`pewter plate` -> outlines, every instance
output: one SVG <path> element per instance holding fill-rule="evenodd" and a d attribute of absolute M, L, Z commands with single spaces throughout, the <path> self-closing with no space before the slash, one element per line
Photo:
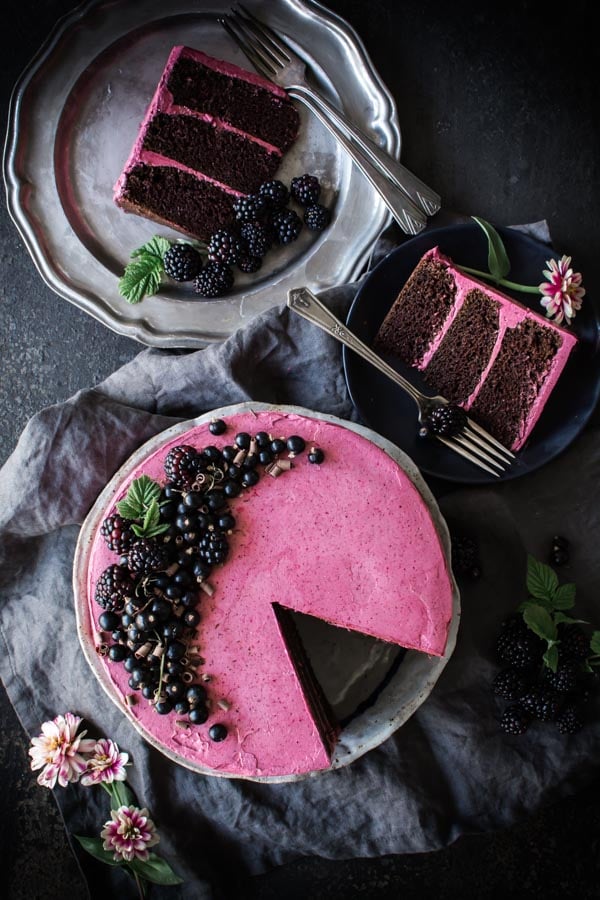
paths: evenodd
<path fill-rule="evenodd" d="M 420 652 L 402 650 L 396 646 L 363 635 L 326 625 L 309 616 L 295 616 L 295 621 L 314 672 L 342 728 L 331 763 L 331 770 L 344 767 L 379 745 L 401 727 L 429 696 L 454 650 L 460 617 L 460 595 L 450 567 L 451 552 L 449 532 L 435 499 L 412 460 L 390 441 L 368 428 L 339 418 L 297 407 L 248 402 L 211 411 L 196 419 L 180 423 L 155 436 L 138 449 L 113 477 L 98 498 L 82 526 L 75 551 L 73 582 L 78 636 L 84 655 L 103 689 L 145 740 L 176 763 L 204 775 L 275 783 L 295 781 L 321 774 L 325 769 L 302 775 L 256 777 L 228 775 L 192 762 L 163 746 L 139 721 L 123 701 L 97 651 L 93 637 L 94 629 L 87 593 L 87 576 L 94 537 L 107 508 L 111 503 L 120 484 L 150 455 L 168 441 L 213 418 L 225 418 L 248 410 L 281 412 L 319 419 L 354 431 L 377 445 L 395 459 L 412 481 L 426 503 L 444 548 L 453 588 L 453 613 L 444 657 L 434 657 Z"/>
<path fill-rule="evenodd" d="M 288 289 L 305 284 L 315 291 L 356 278 L 367 264 L 373 243 L 390 218 L 383 203 L 325 128 L 300 105 L 301 133 L 277 174 L 284 182 L 306 171 L 320 176 L 325 188 L 324 202 L 332 207 L 333 223 L 319 235 L 305 231 L 294 245 L 270 252 L 261 271 L 252 276 L 238 275 L 232 293 L 225 299 L 201 301 L 189 286 L 170 285 L 138 305 L 130 305 L 118 294 L 118 280 L 133 251 L 156 233 L 175 238 L 182 235 L 119 209 L 112 203 L 113 190 L 172 46 L 182 42 L 249 69 L 250 65 L 217 21 L 230 7 L 230 0 L 135 0 L 102 0 L 82 5 L 65 17 L 24 73 L 13 92 L 4 157 L 4 173 L 9 211 L 43 279 L 58 295 L 80 307 L 114 331 L 151 346 L 193 348 L 224 339 L 258 313 L 285 301 Z M 358 36 L 346 22 L 313 0 L 250 0 L 248 6 L 262 19 L 289 36 L 315 72 L 319 88 L 394 157 L 400 153 L 400 136 L 394 102 L 372 65 Z"/>

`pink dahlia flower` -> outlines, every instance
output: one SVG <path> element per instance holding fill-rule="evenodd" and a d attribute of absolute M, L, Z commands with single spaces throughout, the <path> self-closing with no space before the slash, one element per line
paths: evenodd
<path fill-rule="evenodd" d="M 542 283 L 538 288 L 544 296 L 540 303 L 546 310 L 547 317 L 552 318 L 559 324 L 565 319 L 567 325 L 581 307 L 582 300 L 586 292 L 582 285 L 582 275 L 571 268 L 571 257 L 563 255 L 559 262 L 553 259 L 547 261 L 548 269 L 542 272 L 550 284 Z"/>
<path fill-rule="evenodd" d="M 77 730 L 82 720 L 68 711 L 64 716 L 60 715 L 53 720 L 43 723 L 41 735 L 32 739 L 29 751 L 32 770 L 43 769 L 37 780 L 40 785 L 53 789 L 57 782 L 64 787 L 70 782 L 77 782 L 87 767 L 87 760 L 84 755 L 92 751 L 96 743 L 94 740 L 84 740 L 85 730 L 77 735 Z"/>
<path fill-rule="evenodd" d="M 156 833 L 155 826 L 149 817 L 147 808 L 140 809 L 134 806 L 122 806 L 115 810 L 111 810 L 111 820 L 107 821 L 100 835 L 103 840 L 103 846 L 105 850 L 113 852 L 115 861 L 125 861 L 129 862 L 136 858 L 143 860 L 148 860 L 148 849 L 159 842 L 159 837 Z"/>
<path fill-rule="evenodd" d="M 128 753 L 120 752 L 116 743 L 108 739 L 102 738 L 95 743 L 93 754 L 87 761 L 87 769 L 81 778 L 82 785 L 87 786 L 98 784 L 105 782 L 123 781 L 127 778 L 125 768 L 129 759 Z"/>

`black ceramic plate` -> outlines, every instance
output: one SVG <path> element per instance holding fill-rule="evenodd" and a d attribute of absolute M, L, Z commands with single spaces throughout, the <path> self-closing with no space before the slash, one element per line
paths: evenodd
<path fill-rule="evenodd" d="M 525 446 L 517 455 L 517 462 L 499 479 L 485 472 L 434 440 L 419 438 L 415 404 L 400 388 L 348 348 L 343 348 L 345 374 L 352 401 L 365 423 L 395 443 L 410 456 L 425 474 L 460 483 L 482 484 L 515 478 L 535 470 L 562 452 L 581 431 L 592 413 L 600 392 L 600 367 L 598 363 L 600 324 L 592 298 L 586 293 L 582 308 L 575 318 L 571 327 L 579 340 L 546 407 Z M 424 253 L 436 245 L 456 263 L 487 271 L 487 241 L 480 227 L 473 223 L 447 227 L 428 231 L 406 242 L 383 259 L 366 279 L 354 300 L 347 319 L 347 326 L 367 344 L 371 345 L 384 318 L 401 288 Z M 514 229 L 498 228 L 511 262 L 510 280 L 525 284 L 538 284 L 542 282 L 547 259 L 560 257 L 548 246 Z M 386 355 L 386 361 L 426 394 L 435 393 L 424 382 L 419 372 Z M 505 291 L 520 302 L 543 313 L 538 295 Z"/>

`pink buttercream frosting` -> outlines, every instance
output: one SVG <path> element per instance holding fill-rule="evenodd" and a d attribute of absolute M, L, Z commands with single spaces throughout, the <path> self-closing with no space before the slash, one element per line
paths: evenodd
<path fill-rule="evenodd" d="M 118 203 L 125 188 L 128 174 L 139 163 L 166 166 L 190 173 L 200 180 L 212 182 L 234 197 L 240 196 L 240 192 L 234 190 L 227 185 L 217 182 L 200 172 L 193 170 L 174 160 L 144 151 L 143 145 L 148 125 L 158 113 L 176 115 L 185 114 L 213 124 L 218 128 L 240 134 L 271 152 L 281 156 L 280 149 L 252 135 L 242 132 L 228 123 L 204 113 L 174 104 L 172 95 L 167 86 L 171 72 L 181 57 L 188 57 L 207 67 L 224 74 L 260 87 L 281 98 L 288 99 L 286 92 L 278 86 L 256 74 L 249 72 L 225 61 L 212 58 L 200 51 L 178 44 L 171 51 L 151 102 L 141 123 L 138 135 L 122 172 L 114 187 L 114 200 Z"/>
<path fill-rule="evenodd" d="M 497 357 L 507 330 L 515 328 L 522 322 L 529 319 L 557 333 L 560 338 L 560 345 L 534 401 L 521 425 L 518 438 L 514 443 L 512 449 L 517 450 L 522 448 L 539 418 L 571 353 L 578 340 L 572 333 L 550 321 L 539 313 L 523 305 L 480 280 L 463 272 L 455 266 L 452 260 L 441 252 L 437 246 L 424 254 L 443 263 L 455 281 L 456 287 L 455 302 L 442 327 L 417 365 L 417 369 L 424 370 L 440 346 L 449 329 L 459 313 L 469 292 L 475 289 L 482 291 L 490 297 L 498 304 L 499 320 L 499 329 L 494 348 L 475 388 L 463 405 L 466 410 L 471 408 Z"/>
<path fill-rule="evenodd" d="M 452 613 L 452 584 L 441 542 L 427 506 L 410 479 L 387 453 L 351 430 L 316 419 L 268 412 L 247 412 L 228 418 L 226 433 L 218 438 L 209 433 L 208 423 L 181 435 L 150 455 L 115 492 L 114 503 L 124 495 L 130 482 L 143 473 L 164 484 L 163 462 L 170 447 L 185 443 L 200 449 L 210 444 L 220 446 L 232 443 L 236 433 L 265 431 L 277 437 L 299 434 L 306 440 L 307 451 L 295 458 L 293 469 L 274 479 L 265 473 L 257 484 L 230 503 L 236 521 L 226 562 L 211 573 L 212 597 L 199 592 L 201 619 L 195 642 L 204 661 L 202 671 L 210 675 L 211 716 L 204 726 L 176 727 L 177 715 L 159 716 L 142 698 L 129 711 L 161 745 L 193 762 L 225 774 L 258 776 L 299 774 L 329 767 L 330 751 L 318 729 L 277 624 L 273 603 L 431 655 L 443 655 Z M 93 540 L 88 579 L 88 605 L 96 626 L 101 609 L 92 599 L 100 572 L 117 561 L 98 531 Z M 127 674 L 121 664 L 104 662 L 116 689 L 124 697 L 130 693 Z M 228 737 L 219 744 L 209 740 L 208 728 L 219 721 L 228 728 Z M 324 464 L 309 464 L 306 453 L 313 443 L 325 452 Z M 219 707 L 218 699 L 225 700 L 226 711 Z"/>

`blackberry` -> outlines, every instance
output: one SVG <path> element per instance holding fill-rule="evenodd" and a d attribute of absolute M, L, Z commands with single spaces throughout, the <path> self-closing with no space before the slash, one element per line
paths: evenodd
<path fill-rule="evenodd" d="M 141 538 L 132 547 L 127 555 L 127 565 L 130 571 L 136 573 L 143 575 L 147 575 L 164 569 L 169 565 L 168 552 L 166 546 L 160 544 L 154 539 Z"/>
<path fill-rule="evenodd" d="M 238 198 L 233 204 L 233 210 L 236 220 L 243 223 L 248 222 L 257 221 L 264 218 L 268 211 L 269 203 L 266 196 L 260 194 L 252 194 Z"/>
<path fill-rule="evenodd" d="M 287 244 L 296 240 L 301 232 L 303 225 L 301 220 L 295 211 L 290 209 L 286 209 L 276 213 L 272 219 L 272 223 L 275 233 L 277 241 L 281 244 Z"/>
<path fill-rule="evenodd" d="M 467 575 L 473 578 L 478 578 L 481 572 L 478 548 L 476 541 L 472 538 L 465 536 L 458 536 L 453 539 L 451 551 L 452 555 L 452 566 L 454 573 L 457 577 Z"/>
<path fill-rule="evenodd" d="M 560 712 L 556 719 L 556 725 L 560 734 L 574 734 L 581 730 L 583 726 L 583 722 L 577 709 L 574 705 L 566 705 Z"/>
<path fill-rule="evenodd" d="M 317 177 L 309 174 L 305 174 L 291 179 L 291 183 L 290 192 L 293 199 L 302 206 L 310 206 L 316 204 L 320 194 L 321 187 Z"/>
<path fill-rule="evenodd" d="M 182 282 L 193 280 L 202 268 L 202 257 L 190 244 L 182 243 L 174 243 L 164 255 L 163 260 L 164 269 L 166 274 L 175 281 Z"/>
<path fill-rule="evenodd" d="M 249 274 L 258 271 L 262 265 L 262 256 L 242 255 L 238 260 L 237 264 L 240 271 Z"/>
<path fill-rule="evenodd" d="M 135 535 L 131 528 L 130 522 L 119 515 L 115 514 L 106 518 L 101 525 L 101 533 L 109 549 L 120 554 L 127 552 L 135 539 Z"/>
<path fill-rule="evenodd" d="M 517 700 L 525 693 L 527 686 L 527 682 L 526 678 L 522 672 L 512 668 L 508 668 L 500 671 L 495 677 L 493 683 L 493 690 L 496 695 L 506 700 L 511 701 Z"/>
<path fill-rule="evenodd" d="M 276 210 L 284 208 L 288 202 L 290 195 L 289 191 L 285 184 L 277 179 L 261 184 L 259 191 L 259 195 L 265 197 L 271 210 Z"/>
<path fill-rule="evenodd" d="M 590 653 L 590 644 L 589 640 L 582 629 L 577 625 L 571 625 L 562 623 L 558 625 L 559 646 L 559 658 L 566 660 L 584 660 Z"/>
<path fill-rule="evenodd" d="M 424 426 L 425 430 L 437 436 L 450 437 L 459 433 L 467 425 L 467 415 L 461 407 L 453 404 L 448 404 L 440 407 L 432 409 L 425 418 Z"/>
<path fill-rule="evenodd" d="M 197 474 L 198 454 L 195 448 L 188 445 L 180 445 L 171 449 L 166 456 L 164 463 L 164 468 L 165 474 L 169 482 L 174 485 L 181 488 L 189 487 L 193 484 Z"/>
<path fill-rule="evenodd" d="M 553 691 L 549 691 L 539 687 L 534 687 L 522 695 L 519 700 L 520 706 L 534 717 L 542 721 L 550 721 L 556 718 L 560 709 L 560 699 Z"/>
<path fill-rule="evenodd" d="M 114 564 L 103 571 L 97 582 L 95 592 L 95 601 L 103 608 L 108 611 L 119 611 L 123 608 L 126 598 L 132 595 L 135 589 L 135 583 L 126 567 Z"/>
<path fill-rule="evenodd" d="M 198 545 L 198 552 L 201 560 L 209 565 L 213 566 L 223 563 L 228 555 L 229 545 L 227 538 L 224 534 L 218 531 L 210 531 L 203 536 Z"/>
<path fill-rule="evenodd" d="M 227 229 L 223 229 L 213 233 L 209 240 L 207 251 L 209 260 L 218 262 L 227 266 L 235 264 L 243 252 L 243 245 L 238 235 L 231 230 Z"/>
<path fill-rule="evenodd" d="M 208 298 L 217 298 L 223 296 L 232 288 L 234 281 L 233 271 L 227 266 L 219 262 L 210 260 L 207 264 L 196 278 L 194 283 L 196 293 Z"/>
<path fill-rule="evenodd" d="M 306 207 L 304 215 L 304 221 L 308 229 L 314 231 L 320 231 L 326 228 L 331 219 L 330 211 L 325 207 L 316 203 Z"/>
<path fill-rule="evenodd" d="M 273 241 L 273 233 L 272 229 L 262 222 L 247 222 L 242 225 L 240 229 L 240 235 L 245 245 L 248 255 L 260 257 L 264 257 L 272 245 Z"/>
<path fill-rule="evenodd" d="M 562 693 L 569 693 L 575 690 L 577 686 L 579 666 L 578 662 L 574 660 L 567 660 L 558 664 L 556 672 L 554 672 L 548 668 L 544 668 L 544 683 L 552 690 Z"/>
<path fill-rule="evenodd" d="M 522 626 L 514 625 L 505 627 L 498 637 L 496 644 L 496 652 L 501 661 L 519 670 L 527 670 L 541 664 L 545 643 L 539 638 L 523 623 Z"/>
<path fill-rule="evenodd" d="M 501 717 L 499 724 L 502 731 L 509 734 L 519 735 L 525 733 L 528 727 L 530 719 L 526 711 L 517 703 L 506 708 Z"/>

